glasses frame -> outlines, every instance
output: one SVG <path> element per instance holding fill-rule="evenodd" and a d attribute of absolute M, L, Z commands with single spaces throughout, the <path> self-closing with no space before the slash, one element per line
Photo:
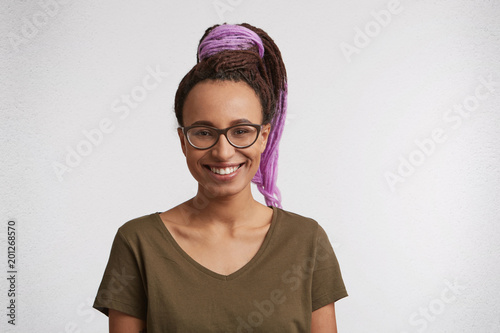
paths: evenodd
<path fill-rule="evenodd" d="M 196 125 L 185 127 L 179 127 L 182 131 L 187 140 L 192 147 L 199 150 L 206 150 L 211 148 L 217 144 L 220 138 L 220 135 L 223 134 L 229 144 L 235 148 L 240 149 L 248 148 L 254 144 L 257 140 L 260 134 L 263 125 L 246 123 L 242 123 L 228 127 L 224 129 L 219 129 L 212 126 L 204 125 Z M 240 127 L 242 126 L 249 126 L 253 127 L 257 129 L 257 133 L 255 139 L 251 144 L 244 146 L 238 146 L 231 142 L 226 133 L 231 129 L 236 127 Z M 215 142 L 210 146 L 205 148 L 201 148 L 196 146 L 191 142 L 187 133 L 190 129 L 195 128 L 199 128 L 208 128 L 213 130 L 217 132 L 217 136 Z"/>

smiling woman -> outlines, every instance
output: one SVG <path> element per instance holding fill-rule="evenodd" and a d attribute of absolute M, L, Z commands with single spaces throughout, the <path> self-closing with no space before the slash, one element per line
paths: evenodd
<path fill-rule="evenodd" d="M 278 47 L 265 32 L 248 24 L 215 26 L 207 30 L 200 43 L 198 54 L 199 61 L 180 83 L 175 100 L 175 111 L 179 125 L 178 134 L 188 168 L 198 184 L 196 197 L 160 213 L 155 213 L 132 220 L 120 227 L 114 240 L 108 264 L 93 307 L 109 316 L 110 332 L 135 333 L 145 329 L 149 332 L 316 332 L 336 332 L 334 301 L 347 296 L 337 260 L 326 233 L 316 221 L 285 210 L 281 207 L 281 195 L 276 186 L 278 149 L 286 112 L 287 83 L 285 70 Z M 253 181 L 265 198 L 266 206 L 253 199 L 251 189 Z"/>

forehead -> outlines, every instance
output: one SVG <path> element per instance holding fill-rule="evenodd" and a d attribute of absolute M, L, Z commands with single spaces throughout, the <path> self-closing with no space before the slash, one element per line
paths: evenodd
<path fill-rule="evenodd" d="M 236 120 L 241 119 L 246 119 L 253 123 L 262 123 L 262 109 L 259 98 L 251 87 L 244 82 L 222 81 L 217 81 L 207 80 L 199 83 L 194 86 L 189 93 L 185 101 L 183 111 L 184 126 L 189 126 L 196 122 L 203 122 L 221 128 L 227 127 Z"/>

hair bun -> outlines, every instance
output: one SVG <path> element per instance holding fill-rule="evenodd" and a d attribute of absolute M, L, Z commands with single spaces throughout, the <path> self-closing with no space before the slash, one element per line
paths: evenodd
<path fill-rule="evenodd" d="M 231 25 L 225 24 L 213 28 L 200 43 L 198 49 L 198 61 L 201 61 L 213 55 L 226 50 L 246 50 L 257 47 L 260 58 L 263 58 L 264 54 L 264 46 L 260 37 L 253 31 L 241 25 Z"/>

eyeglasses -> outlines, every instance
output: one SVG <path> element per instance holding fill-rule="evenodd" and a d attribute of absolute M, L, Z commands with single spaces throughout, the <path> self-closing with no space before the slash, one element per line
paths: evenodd
<path fill-rule="evenodd" d="M 183 131 L 183 132 L 191 146 L 197 149 L 204 150 L 208 149 L 216 145 L 219 140 L 221 134 L 223 134 L 231 145 L 236 148 L 245 148 L 249 147 L 255 143 L 263 125 L 253 124 L 241 124 L 229 127 L 225 129 L 219 129 L 214 127 L 203 125 L 197 125 L 186 127 L 180 127 Z"/>

